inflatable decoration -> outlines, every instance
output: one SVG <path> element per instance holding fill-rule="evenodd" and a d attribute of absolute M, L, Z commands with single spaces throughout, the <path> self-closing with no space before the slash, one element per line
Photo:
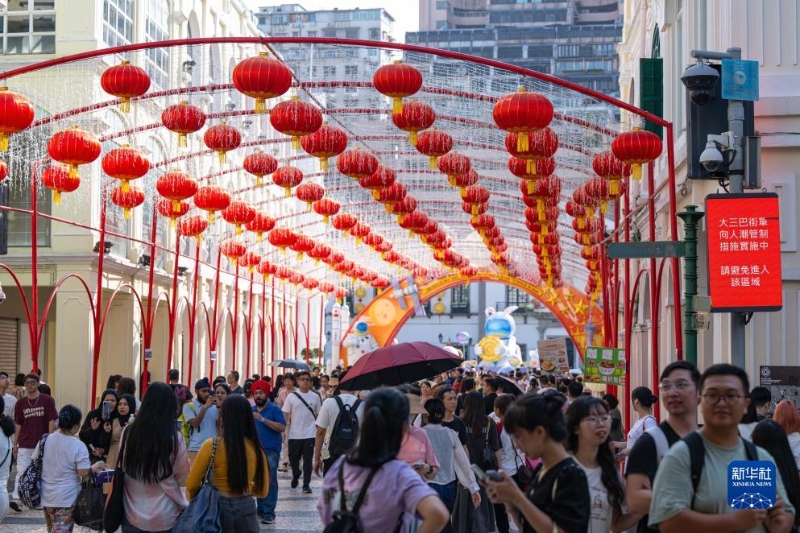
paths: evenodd
<path fill-rule="evenodd" d="M 353 365 L 363 356 L 379 348 L 377 341 L 369 331 L 369 324 L 364 320 L 359 320 L 354 326 L 349 334 L 342 340 L 342 347 L 347 348 L 347 361 L 349 366 Z"/>
<path fill-rule="evenodd" d="M 517 306 L 511 306 L 499 312 L 490 307 L 485 312 L 487 317 L 484 328 L 485 336 L 478 341 L 475 352 L 482 360 L 481 366 L 494 366 L 501 367 L 507 365 L 518 366 L 522 360 L 521 351 L 514 336 L 515 330 L 515 320 L 511 314 L 516 310 Z"/>

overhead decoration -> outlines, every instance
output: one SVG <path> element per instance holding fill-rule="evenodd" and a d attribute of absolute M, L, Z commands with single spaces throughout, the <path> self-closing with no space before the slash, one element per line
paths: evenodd
<path fill-rule="evenodd" d="M 209 223 L 206 219 L 199 215 L 192 215 L 180 220 L 178 229 L 181 235 L 188 237 L 193 237 L 197 240 L 198 246 L 202 239 L 202 234 L 208 227 Z"/>
<path fill-rule="evenodd" d="M 463 198 L 466 188 L 477 184 L 480 178 L 479 174 L 474 169 L 470 168 L 470 170 L 466 172 L 454 175 L 450 183 L 451 186 L 458 187 L 460 192 L 460 196 Z"/>
<path fill-rule="evenodd" d="M 235 226 L 235 232 L 237 236 L 242 234 L 243 230 L 243 226 L 251 222 L 256 217 L 256 210 L 249 203 L 239 200 L 234 200 L 220 213 L 225 221 Z"/>
<path fill-rule="evenodd" d="M 363 238 L 367 236 L 371 231 L 370 227 L 366 222 L 359 221 L 355 225 L 351 227 L 349 233 L 356 238 L 356 244 L 360 245 L 363 242 Z"/>
<path fill-rule="evenodd" d="M 276 131 L 291 136 L 292 148 L 296 150 L 301 148 L 300 137 L 315 133 L 322 126 L 323 120 L 321 111 L 315 105 L 300 100 L 295 94 L 291 99 L 276 104 L 270 112 L 270 123 Z"/>
<path fill-rule="evenodd" d="M 311 250 L 307 254 L 310 258 L 314 259 L 316 265 L 320 262 L 326 260 L 330 257 L 332 251 L 331 247 L 323 243 L 316 242 Z"/>
<path fill-rule="evenodd" d="M 207 147 L 217 153 L 219 158 L 219 163 L 225 163 L 227 152 L 234 150 L 240 146 L 242 139 L 240 132 L 234 127 L 229 125 L 223 120 L 221 123 L 208 128 L 204 135 L 204 142 Z"/>
<path fill-rule="evenodd" d="M 255 268 L 261 263 L 261 257 L 258 253 L 251 251 L 246 251 L 238 260 L 238 265 L 248 269 L 248 271 L 251 275 L 253 273 Z"/>
<path fill-rule="evenodd" d="M 373 76 L 373 85 L 378 92 L 393 99 L 392 110 L 392 114 L 398 114 L 403 112 L 403 98 L 414 95 L 422 87 L 423 79 L 421 73 L 414 67 L 410 65 L 404 64 L 399 60 L 395 60 L 393 64 L 385 65 L 377 69 Z"/>
<path fill-rule="evenodd" d="M 471 161 L 467 156 L 455 151 L 450 151 L 450 152 L 438 158 L 437 162 L 438 170 L 447 176 L 448 182 L 451 186 L 455 186 L 455 179 L 457 175 L 468 173 L 471 169 Z"/>
<path fill-rule="evenodd" d="M 277 266 L 266 259 L 262 259 L 262 260 L 256 268 L 258 272 L 262 275 L 264 282 L 268 281 L 269 277 L 275 274 L 277 270 Z"/>
<path fill-rule="evenodd" d="M 405 187 L 402 183 L 395 181 L 393 184 L 378 190 L 376 200 L 384 205 L 387 212 L 391 212 L 392 208 L 394 204 L 403 200 L 407 196 L 407 191 Z"/>
<path fill-rule="evenodd" d="M 165 108 L 161 115 L 162 122 L 167 129 L 178 134 L 178 147 L 185 147 L 188 145 L 187 140 L 188 134 L 196 132 L 203 128 L 206 122 L 206 114 L 198 107 L 190 104 L 186 101 L 182 101 L 178 104 L 169 106 Z"/>
<path fill-rule="evenodd" d="M 526 183 L 528 194 L 532 193 L 536 181 L 542 178 L 549 176 L 555 171 L 556 163 L 554 158 L 550 157 L 538 160 L 538 164 L 530 165 L 531 161 L 518 158 L 519 157 L 511 156 L 508 162 L 509 171 Z"/>
<path fill-rule="evenodd" d="M 255 187 L 263 187 L 263 176 L 271 174 L 277 170 L 278 166 L 278 162 L 276 158 L 260 150 L 257 150 L 243 158 L 243 169 L 247 172 L 255 176 Z"/>
<path fill-rule="evenodd" d="M 620 182 L 624 183 L 625 179 L 631 175 L 631 166 L 624 163 L 616 157 L 612 151 L 608 150 L 594 156 L 592 164 L 594 170 L 597 175 L 609 181 L 609 195 L 614 196 L 619 195 Z"/>
<path fill-rule="evenodd" d="M 593 218 L 595 210 L 599 207 L 597 200 L 593 196 L 589 194 L 584 184 L 575 189 L 573 192 L 572 198 L 574 202 L 581 206 L 585 209 L 587 218 Z"/>
<path fill-rule="evenodd" d="M 124 190 L 120 187 L 113 190 L 110 196 L 111 201 L 119 207 L 123 208 L 124 218 L 126 219 L 130 218 L 131 210 L 145 202 L 145 192 L 135 186 L 129 186 L 127 190 Z"/>
<path fill-rule="evenodd" d="M 424 155 L 429 157 L 429 161 L 430 169 L 435 170 L 437 167 L 438 158 L 450 152 L 453 146 L 453 140 L 451 136 L 444 132 L 434 128 L 418 133 L 418 135 L 416 147 L 417 151 Z"/>
<path fill-rule="evenodd" d="M 274 184 L 284 189 L 285 193 L 285 197 L 291 196 L 291 189 L 299 185 L 303 179 L 303 174 L 301 170 L 296 167 L 287 165 L 280 167 L 272 173 L 272 180 Z"/>
<path fill-rule="evenodd" d="M 229 192 L 223 188 L 218 186 L 204 186 L 199 188 L 193 198 L 196 207 L 208 213 L 208 222 L 213 223 L 216 218 L 216 213 L 223 210 L 229 206 L 231 202 L 231 196 Z"/>
<path fill-rule="evenodd" d="M 191 198 L 198 190 L 198 184 L 189 173 L 176 170 L 166 172 L 160 176 L 156 182 L 156 190 L 162 197 L 172 201 L 174 204 L 178 204 L 182 201 Z"/>
<path fill-rule="evenodd" d="M 281 253 L 285 254 L 286 249 L 292 246 L 297 239 L 297 235 L 290 229 L 285 227 L 277 227 L 268 233 L 268 241 L 274 246 L 281 249 Z"/>
<path fill-rule="evenodd" d="M 340 129 L 329 125 L 323 124 L 315 133 L 301 137 L 300 142 L 302 149 L 311 155 L 318 158 L 320 163 L 320 170 L 325 171 L 329 170 L 329 158 L 337 156 L 346 150 L 348 139 L 346 133 Z"/>
<path fill-rule="evenodd" d="M 463 202 L 471 206 L 471 213 L 474 217 L 480 214 L 480 208 L 476 207 L 481 204 L 485 204 L 489 201 L 490 195 L 489 191 L 480 185 L 476 185 L 471 187 L 466 188 L 462 198 Z"/>
<path fill-rule="evenodd" d="M 102 167 L 104 172 L 111 177 L 120 181 L 122 192 L 128 192 L 130 181 L 144 177 L 150 170 L 150 161 L 138 150 L 127 145 L 108 151 L 102 158 Z"/>
<path fill-rule="evenodd" d="M 586 182 L 585 186 L 587 192 L 597 203 L 599 205 L 601 214 L 606 214 L 608 208 L 609 196 L 609 185 L 607 181 L 599 177 L 595 177 Z"/>
<path fill-rule="evenodd" d="M 239 258 L 241 258 L 247 251 L 246 245 L 240 242 L 233 240 L 229 240 L 219 243 L 219 252 L 228 259 L 232 266 L 236 266 Z"/>
<path fill-rule="evenodd" d="M 47 148 L 50 156 L 54 160 L 69 166 L 69 173 L 73 178 L 78 176 L 78 166 L 94 162 L 100 155 L 102 149 L 100 143 L 92 133 L 79 129 L 78 126 L 72 126 L 66 130 L 55 133 L 48 142 Z"/>
<path fill-rule="evenodd" d="M 304 183 L 298 186 L 295 193 L 297 198 L 307 204 L 307 209 L 311 210 L 313 203 L 322 199 L 325 194 L 325 189 L 318 184 L 309 182 L 310 183 Z"/>
<path fill-rule="evenodd" d="M 42 184 L 53 191 L 53 202 L 57 205 L 61 203 L 61 194 L 75 191 L 80 185 L 80 178 L 77 176 L 72 176 L 67 169 L 59 165 L 50 165 L 43 170 L 41 178 Z"/>
<path fill-rule="evenodd" d="M 533 191 L 526 196 L 534 198 L 536 202 L 535 204 L 540 221 L 545 220 L 545 208 L 549 205 L 558 205 L 561 189 L 561 180 L 554 176 L 548 176 L 534 182 Z"/>
<path fill-rule="evenodd" d="M 255 112 L 260 115 L 267 112 L 266 100 L 285 94 L 291 86 L 293 76 L 291 70 L 282 62 L 268 56 L 267 52 L 260 52 L 258 56 L 245 59 L 236 64 L 232 73 L 232 81 L 237 90 L 250 97 L 255 99 Z"/>
<path fill-rule="evenodd" d="M 527 172 L 533 174 L 537 174 L 537 162 L 545 159 L 552 158 L 558 150 L 558 137 L 548 126 L 538 131 L 527 133 L 528 139 L 526 150 L 521 150 L 517 147 L 521 144 L 519 140 L 520 133 L 507 133 L 505 140 L 505 144 L 508 152 L 513 156 L 526 161 Z"/>
<path fill-rule="evenodd" d="M 320 282 L 313 278 L 309 278 L 307 277 L 303 280 L 302 285 L 306 290 L 312 291 L 318 288 L 320 284 Z"/>
<path fill-rule="evenodd" d="M 296 234 L 296 238 L 294 242 L 290 246 L 291 249 L 297 253 L 297 259 L 298 261 L 303 259 L 304 254 L 311 252 L 314 248 L 315 244 L 315 241 L 307 236 L 302 234 Z"/>
<path fill-rule="evenodd" d="M 396 179 L 396 173 L 391 169 L 385 166 L 379 165 L 376 171 L 367 176 L 363 176 L 358 180 L 361 187 L 370 190 L 372 195 L 373 199 L 378 200 L 380 190 L 393 185 Z"/>
<path fill-rule="evenodd" d="M 361 150 L 354 148 L 354 149 L 346 151 L 339 155 L 336 160 L 337 168 L 341 174 L 345 175 L 357 180 L 363 177 L 369 176 L 378 170 L 379 163 L 376 157 L 367 151 Z"/>
<path fill-rule="evenodd" d="M 346 234 L 358 223 L 358 218 L 352 214 L 346 213 L 335 215 L 331 221 L 334 228 L 343 232 Z"/>
<path fill-rule="evenodd" d="M 499 128 L 508 132 L 517 134 L 517 151 L 522 153 L 529 151 L 529 138 L 530 134 L 548 126 L 552 120 L 554 115 L 553 105 L 548 98 L 541 94 L 529 92 L 525 87 L 520 87 L 517 93 L 510 94 L 500 99 L 495 105 L 493 111 L 493 118 L 495 123 Z"/>
<path fill-rule="evenodd" d="M 180 201 L 176 202 L 166 199 L 162 199 L 157 202 L 156 207 L 158 214 L 162 216 L 170 219 L 170 227 L 175 228 L 177 224 L 177 220 L 187 214 L 191 207 L 189 203 L 185 201 Z"/>
<path fill-rule="evenodd" d="M 391 206 L 390 213 L 394 215 L 400 216 L 408 214 L 416 210 L 418 205 L 418 203 L 416 199 L 410 196 L 406 195 L 403 199 L 397 202 L 392 203 Z"/>
<path fill-rule="evenodd" d="M 411 146 L 416 146 L 418 139 L 418 132 L 429 128 L 435 123 L 436 115 L 432 107 L 426 104 L 412 100 L 408 100 L 403 106 L 402 112 L 392 114 L 392 120 L 396 127 L 409 133 L 409 142 Z"/>
<path fill-rule="evenodd" d="M 10 91 L 8 87 L 4 86 L 0 88 L 0 152 L 8 151 L 9 137 L 29 127 L 33 121 L 35 115 L 33 106 L 25 97 L 15 92 Z"/>
<path fill-rule="evenodd" d="M 130 102 L 132 98 L 144 95 L 150 87 L 151 81 L 149 76 L 145 70 L 137 66 L 130 64 L 128 61 L 124 60 L 118 65 L 110 67 L 103 72 L 100 79 L 100 83 L 103 90 L 107 93 L 120 99 L 119 108 L 121 112 L 126 113 L 130 112 Z"/>
<path fill-rule="evenodd" d="M 257 210 L 252 220 L 245 224 L 245 228 L 246 230 L 256 234 L 256 242 L 259 243 L 263 240 L 263 234 L 270 231 L 275 227 L 276 223 L 275 219 Z"/>
<path fill-rule="evenodd" d="M 574 199 L 570 199 L 566 204 L 565 211 L 569 216 L 573 217 L 578 224 L 578 228 L 582 230 L 586 227 L 587 212 L 585 207 L 581 205 L 574 201 Z"/>
<path fill-rule="evenodd" d="M 632 165 L 632 172 L 631 177 L 635 180 L 640 180 L 642 176 L 641 166 L 651 162 L 660 156 L 662 149 L 662 142 L 659 136 L 655 133 L 643 130 L 638 127 L 634 127 L 633 130 L 619 135 L 612 141 L 611 149 L 615 157 L 624 163 Z"/>
<path fill-rule="evenodd" d="M 340 204 L 336 201 L 328 197 L 323 197 L 312 205 L 312 209 L 319 215 L 323 216 L 323 222 L 327 225 L 330 217 L 336 215 L 340 209 Z"/>

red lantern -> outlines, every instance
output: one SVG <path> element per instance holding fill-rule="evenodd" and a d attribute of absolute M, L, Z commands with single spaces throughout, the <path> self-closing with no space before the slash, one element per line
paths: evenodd
<path fill-rule="evenodd" d="M 315 260 L 315 263 L 317 263 L 321 260 L 327 260 L 331 254 L 332 250 L 327 244 L 317 242 L 312 249 L 312 250 L 308 252 L 308 256 Z"/>
<path fill-rule="evenodd" d="M 471 170 L 471 163 L 469 157 L 454 151 L 452 151 L 438 158 L 437 164 L 439 171 L 447 175 L 449 184 L 455 187 L 455 175 L 464 174 Z"/>
<path fill-rule="evenodd" d="M 182 101 L 178 104 L 167 107 L 162 113 L 161 118 L 162 122 L 167 129 L 178 134 L 178 147 L 187 147 L 187 135 L 199 131 L 205 125 L 206 119 L 206 115 L 198 106 L 191 105 L 186 101 Z"/>
<path fill-rule="evenodd" d="M 101 145 L 93 134 L 79 129 L 76 125 L 66 130 L 54 134 L 48 142 L 48 152 L 53 160 L 69 165 L 69 169 L 70 175 L 74 178 L 78 176 L 78 165 L 87 164 L 96 160 L 99 156 L 101 152 Z"/>
<path fill-rule="evenodd" d="M 508 151 L 511 155 L 527 161 L 527 172 L 531 174 L 536 174 L 537 161 L 553 157 L 558 149 L 558 137 L 548 126 L 538 131 L 527 133 L 528 139 L 528 146 L 527 150 L 521 150 L 517 149 L 519 142 L 519 133 L 507 133 L 505 140 L 505 144 Z"/>
<path fill-rule="evenodd" d="M 272 182 L 285 190 L 285 197 L 291 196 L 291 189 L 301 183 L 303 179 L 303 175 L 302 171 L 295 167 L 291 166 L 284 166 L 277 169 L 272 175 Z"/>
<path fill-rule="evenodd" d="M 313 249 L 315 245 L 315 241 L 307 236 L 300 234 L 296 234 L 296 238 L 294 242 L 290 247 L 293 251 L 297 252 L 297 260 L 302 260 L 304 254 L 309 252 Z"/>
<path fill-rule="evenodd" d="M 557 205 L 561 190 L 561 183 L 560 179 L 554 176 L 548 176 L 533 182 L 532 192 L 526 196 L 536 199 L 537 212 L 540 220 L 544 220 L 544 210 L 549 205 Z"/>
<path fill-rule="evenodd" d="M 350 231 L 358 222 L 358 218 L 351 214 L 347 213 L 342 213 L 332 218 L 332 224 L 335 229 L 342 231 L 346 233 Z"/>
<path fill-rule="evenodd" d="M 298 186 L 296 192 L 296 197 L 300 200 L 307 203 L 308 210 L 311 210 L 313 203 L 318 201 L 324 197 L 325 189 L 320 185 L 313 183 L 305 183 Z"/>
<path fill-rule="evenodd" d="M 461 276 L 466 277 L 471 277 L 476 275 L 478 271 L 478 270 L 475 266 L 471 265 L 466 265 L 460 269 L 460 272 Z"/>
<path fill-rule="evenodd" d="M 45 168 L 42 172 L 41 180 L 45 186 L 53 191 L 53 202 L 57 205 L 61 203 L 61 193 L 74 191 L 80 186 L 80 178 L 76 176 L 72 177 L 66 168 L 56 165 L 52 165 Z"/>
<path fill-rule="evenodd" d="M 261 260 L 261 256 L 253 251 L 248 251 L 242 255 L 238 261 L 239 265 L 248 269 L 248 272 L 252 274 L 256 266 L 260 264 Z"/>
<path fill-rule="evenodd" d="M 619 194 L 620 181 L 631 175 L 631 166 L 625 164 L 621 161 L 609 150 L 593 156 L 593 168 L 596 174 L 609 181 L 609 194 L 615 196 Z"/>
<path fill-rule="evenodd" d="M 537 131 L 548 126 L 552 120 L 554 113 L 553 105 L 546 97 L 538 93 L 529 93 L 525 87 L 520 87 L 519 92 L 502 97 L 495 105 L 493 111 L 493 117 L 496 124 L 500 129 L 517 134 L 517 151 L 526 153 L 529 149 L 529 133 Z"/>
<path fill-rule="evenodd" d="M 8 150 L 8 142 L 9 136 L 28 128 L 34 119 L 34 108 L 25 97 L 9 90 L 8 87 L 0 87 L 0 151 L 4 152 Z"/>
<path fill-rule="evenodd" d="M 194 215 L 182 220 L 179 224 L 179 231 L 181 235 L 189 237 L 195 237 L 199 243 L 202 239 L 201 235 L 207 228 L 209 224 L 206 219 L 199 215 Z"/>
<path fill-rule="evenodd" d="M 375 172 L 370 175 L 359 178 L 359 185 L 364 188 L 371 190 L 373 199 L 378 200 L 379 196 L 379 190 L 391 186 L 395 183 L 396 173 L 391 169 L 381 165 Z"/>
<path fill-rule="evenodd" d="M 530 232 L 543 235 L 547 235 L 556 231 L 558 226 L 558 220 L 552 220 L 538 221 L 538 216 L 536 220 L 530 220 L 526 219 L 525 223 L 527 228 Z"/>
<path fill-rule="evenodd" d="M 342 287 L 337 287 L 334 292 L 335 297 L 339 300 L 339 303 L 341 303 L 341 300 L 349 295 L 349 291 L 346 289 Z"/>
<path fill-rule="evenodd" d="M 180 201 L 190 198 L 198 191 L 198 184 L 188 173 L 181 171 L 170 171 L 161 175 L 156 182 L 156 191 L 163 197 L 167 199 L 172 200 L 174 204 L 179 204 Z"/>
<path fill-rule="evenodd" d="M 0 159 L 0 182 L 1 182 L 7 178 L 8 174 L 8 167 L 6 161 L 2 159 Z"/>
<path fill-rule="evenodd" d="M 265 259 L 263 259 L 257 267 L 258 272 L 263 275 L 263 281 L 266 282 L 269 276 L 275 274 L 277 270 L 277 266 Z"/>
<path fill-rule="evenodd" d="M 560 210 L 557 204 L 553 205 L 547 205 L 548 202 L 545 202 L 546 206 L 544 210 L 544 214 L 541 218 L 535 207 L 526 207 L 524 214 L 526 220 L 533 221 L 543 222 L 557 220 L 560 214 Z"/>
<path fill-rule="evenodd" d="M 208 213 L 208 222 L 212 224 L 215 220 L 215 213 L 223 210 L 229 206 L 231 202 L 231 196 L 229 192 L 223 188 L 218 186 L 204 186 L 199 188 L 193 197 L 194 202 L 196 207 Z"/>
<path fill-rule="evenodd" d="M 320 283 L 319 281 L 313 278 L 308 278 L 308 277 L 302 282 L 302 286 L 306 289 L 310 291 L 312 291 L 317 288 L 319 287 Z"/>
<path fill-rule="evenodd" d="M 406 196 L 403 200 L 391 204 L 391 214 L 398 215 L 405 215 L 410 213 L 416 210 L 418 204 L 416 199 L 411 196 Z"/>
<path fill-rule="evenodd" d="M 383 203 L 387 212 L 391 212 L 391 208 L 394 203 L 401 201 L 406 197 L 407 192 L 405 187 L 399 182 L 394 182 L 393 184 L 377 191 L 377 198 L 375 198 L 378 202 Z"/>
<path fill-rule="evenodd" d="M 223 121 L 222 123 L 212 126 L 205 131 L 204 138 L 204 142 L 207 147 L 217 153 L 221 164 L 226 162 L 226 153 L 239 147 L 242 140 L 241 135 L 235 127 L 229 125 Z"/>
<path fill-rule="evenodd" d="M 176 225 L 177 219 L 187 214 L 191 207 L 188 202 L 180 201 L 175 202 L 167 199 L 161 199 L 156 205 L 158 213 L 162 216 L 170 219 L 170 227 L 174 228 Z"/>
<path fill-rule="evenodd" d="M 256 215 L 256 211 L 249 203 L 238 200 L 234 200 L 221 213 L 224 220 L 229 223 L 234 225 L 236 235 L 242 235 L 242 226 L 252 221 Z"/>
<path fill-rule="evenodd" d="M 565 209 L 566 213 L 570 216 L 575 218 L 578 225 L 580 229 L 585 229 L 586 225 L 586 221 L 587 213 L 585 207 L 570 199 L 566 204 Z"/>
<path fill-rule="evenodd" d="M 420 153 L 429 157 L 430 169 L 434 170 L 437 169 L 437 158 L 446 154 L 453 148 L 453 141 L 451 136 L 444 132 L 432 128 L 432 129 L 424 131 L 418 134 L 416 149 Z"/>
<path fill-rule="evenodd" d="M 382 276 L 378 276 L 370 282 L 372 287 L 380 290 L 385 288 L 391 284 L 390 280 Z"/>
<path fill-rule="evenodd" d="M 465 189 L 478 183 L 480 177 L 474 169 L 470 169 L 469 171 L 464 173 L 455 175 L 450 182 L 451 185 L 459 188 L 460 194 L 463 196 L 465 193 Z"/>
<path fill-rule="evenodd" d="M 484 203 L 469 203 L 462 200 L 461 208 L 464 213 L 472 215 L 474 217 L 484 213 L 488 210 L 488 204 Z"/>
<path fill-rule="evenodd" d="M 384 237 L 382 235 L 375 233 L 370 233 L 363 238 L 363 242 L 369 246 L 373 249 L 384 241 Z"/>
<path fill-rule="evenodd" d="M 632 165 L 632 179 L 636 180 L 640 180 L 642 176 L 641 165 L 651 162 L 658 158 L 662 151 L 662 142 L 658 135 L 651 132 L 642 130 L 638 127 L 634 127 L 632 131 L 618 135 L 612 142 L 611 149 L 615 157 L 616 157 L 624 163 Z"/>
<path fill-rule="evenodd" d="M 333 293 L 336 289 L 335 285 L 329 282 L 323 281 L 324 282 L 320 282 L 319 289 L 319 290 L 327 295 Z"/>
<path fill-rule="evenodd" d="M 243 161 L 243 169 L 256 177 L 255 187 L 263 187 L 263 176 L 274 173 L 278 166 L 278 162 L 276 158 L 257 149 L 255 152 L 246 156 Z"/>
<path fill-rule="evenodd" d="M 292 148 L 296 150 L 301 148 L 300 137 L 314 133 L 322 126 L 323 120 L 322 114 L 317 107 L 307 102 L 302 101 L 295 95 L 290 100 L 277 103 L 270 112 L 270 122 L 275 130 L 292 137 Z"/>
<path fill-rule="evenodd" d="M 230 262 L 231 266 L 236 266 L 238 259 L 242 257 L 247 252 L 247 248 L 245 244 L 232 240 L 226 240 L 219 244 L 219 250 Z"/>
<path fill-rule="evenodd" d="M 410 96 L 416 93 L 421 88 L 423 80 L 421 74 L 415 67 L 404 64 L 398 60 L 392 64 L 383 66 L 376 70 L 373 76 L 373 85 L 378 92 L 393 99 L 392 114 L 398 114 L 403 112 L 403 103 L 402 98 Z"/>
<path fill-rule="evenodd" d="M 283 254 L 285 254 L 285 249 L 292 246 L 297 239 L 297 235 L 290 229 L 283 227 L 277 227 L 270 232 L 268 236 L 268 241 L 274 246 L 280 248 Z"/>
<path fill-rule="evenodd" d="M 367 223 L 361 222 L 357 222 L 350 230 L 350 234 L 356 238 L 356 242 L 359 246 L 362 242 L 363 238 L 367 236 L 371 231 L 370 227 Z"/>
<path fill-rule="evenodd" d="M 594 215 L 594 209 L 598 207 L 598 204 L 595 198 L 588 194 L 585 186 L 577 187 L 573 192 L 573 201 L 585 209 L 588 218 L 592 218 Z"/>
<path fill-rule="evenodd" d="M 128 190 L 124 190 L 120 187 L 113 190 L 111 194 L 111 201 L 116 205 L 123 208 L 124 218 L 126 219 L 130 218 L 130 213 L 132 209 L 142 204 L 145 199 L 145 193 L 136 187 L 130 186 Z"/>
<path fill-rule="evenodd" d="M 105 70 L 101 76 L 100 83 L 103 90 L 107 93 L 120 99 L 119 108 L 121 112 L 126 113 L 130 112 L 130 102 L 131 98 L 142 96 L 146 93 L 150 86 L 151 81 L 146 71 L 139 67 L 132 65 L 124 59 L 120 65 L 113 66 Z"/>
<path fill-rule="evenodd" d="M 356 149 L 346 151 L 337 157 L 336 164 L 340 173 L 355 179 L 359 179 L 370 175 L 377 171 L 379 166 L 377 158 L 369 152 L 364 151 Z"/>
<path fill-rule="evenodd" d="M 258 56 L 240 61 L 234 68 L 232 75 L 232 81 L 237 90 L 246 95 L 255 99 L 255 110 L 257 114 L 267 113 L 266 99 L 284 95 L 292 85 L 292 72 L 284 63 L 275 59 L 268 57 L 265 52 L 260 52 Z"/>
<path fill-rule="evenodd" d="M 265 233 L 273 229 L 276 223 L 275 219 L 261 212 L 256 211 L 254 218 L 245 225 L 245 229 L 256 234 L 256 242 L 261 242 L 263 233 Z"/>
<path fill-rule="evenodd" d="M 417 145 L 418 132 L 419 132 L 432 126 L 435 121 L 436 116 L 431 106 L 420 102 L 413 101 L 409 101 L 404 104 L 402 113 L 392 114 L 392 120 L 396 127 L 404 131 L 409 132 L 409 142 L 412 147 Z"/>
<path fill-rule="evenodd" d="M 331 198 L 324 197 L 313 204 L 312 209 L 318 214 L 323 216 L 323 221 L 326 225 L 329 221 L 329 217 L 336 215 L 340 209 L 340 204 Z"/>
<path fill-rule="evenodd" d="M 133 180 L 138 179 L 146 175 L 150 169 L 150 162 L 140 151 L 127 145 L 109 151 L 102 159 L 102 167 L 105 173 L 110 176 L 121 181 L 121 188 L 123 192 L 127 192 L 129 187 L 129 182 Z"/>
<path fill-rule="evenodd" d="M 512 156 L 509 158 L 508 167 L 510 172 L 522 180 L 525 184 L 527 194 L 531 194 L 534 186 L 533 183 L 537 180 L 550 175 L 554 172 L 556 164 L 555 159 L 551 157 L 538 160 L 536 165 L 530 165 L 531 161 L 525 160 Z"/>
<path fill-rule="evenodd" d="M 488 202 L 490 197 L 489 191 L 480 185 L 476 185 L 471 187 L 466 188 L 462 198 L 463 201 L 469 204 L 484 204 Z M 472 213 L 476 215 L 479 213 Z"/>
<path fill-rule="evenodd" d="M 607 210 L 609 198 L 609 189 L 607 181 L 598 177 L 596 177 L 589 180 L 585 185 L 587 194 L 593 198 L 599 204 L 601 213 L 605 214 Z"/>
<path fill-rule="evenodd" d="M 347 136 L 345 132 L 338 128 L 323 124 L 315 133 L 301 137 L 300 142 L 301 147 L 308 153 L 313 156 L 319 158 L 321 171 L 327 171 L 329 167 L 328 158 L 336 156 L 344 152 L 347 146 Z"/>

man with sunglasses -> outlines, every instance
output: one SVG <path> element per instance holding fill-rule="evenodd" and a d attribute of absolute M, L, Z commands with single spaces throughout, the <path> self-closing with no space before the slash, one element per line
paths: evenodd
<path fill-rule="evenodd" d="M 727 364 L 716 364 L 708 368 L 700 377 L 700 406 L 705 426 L 694 435 L 699 435 L 704 457 L 696 490 L 692 478 L 692 464 L 689 441 L 697 438 L 691 435 L 674 445 L 664 457 L 656 475 L 652 493 L 649 518 L 649 527 L 658 527 L 661 532 L 715 531 L 736 531 L 777 533 L 790 531 L 793 524 L 795 511 L 787 496 L 779 475 L 776 480 L 778 501 L 771 509 L 733 509 L 727 502 L 728 466 L 731 461 L 755 459 L 747 451 L 744 440 L 739 436 L 738 424 L 751 401 L 745 396 L 749 388 L 748 376 L 742 368 Z M 770 454 L 761 448 L 756 448 L 757 460 L 775 462 Z"/>

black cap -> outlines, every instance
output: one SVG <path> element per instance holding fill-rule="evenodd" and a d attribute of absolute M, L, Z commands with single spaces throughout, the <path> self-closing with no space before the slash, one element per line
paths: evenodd
<path fill-rule="evenodd" d="M 207 378 L 203 378 L 199 380 L 198 380 L 195 385 L 195 390 L 200 390 L 206 388 L 210 388 L 210 384 L 208 379 Z"/>

